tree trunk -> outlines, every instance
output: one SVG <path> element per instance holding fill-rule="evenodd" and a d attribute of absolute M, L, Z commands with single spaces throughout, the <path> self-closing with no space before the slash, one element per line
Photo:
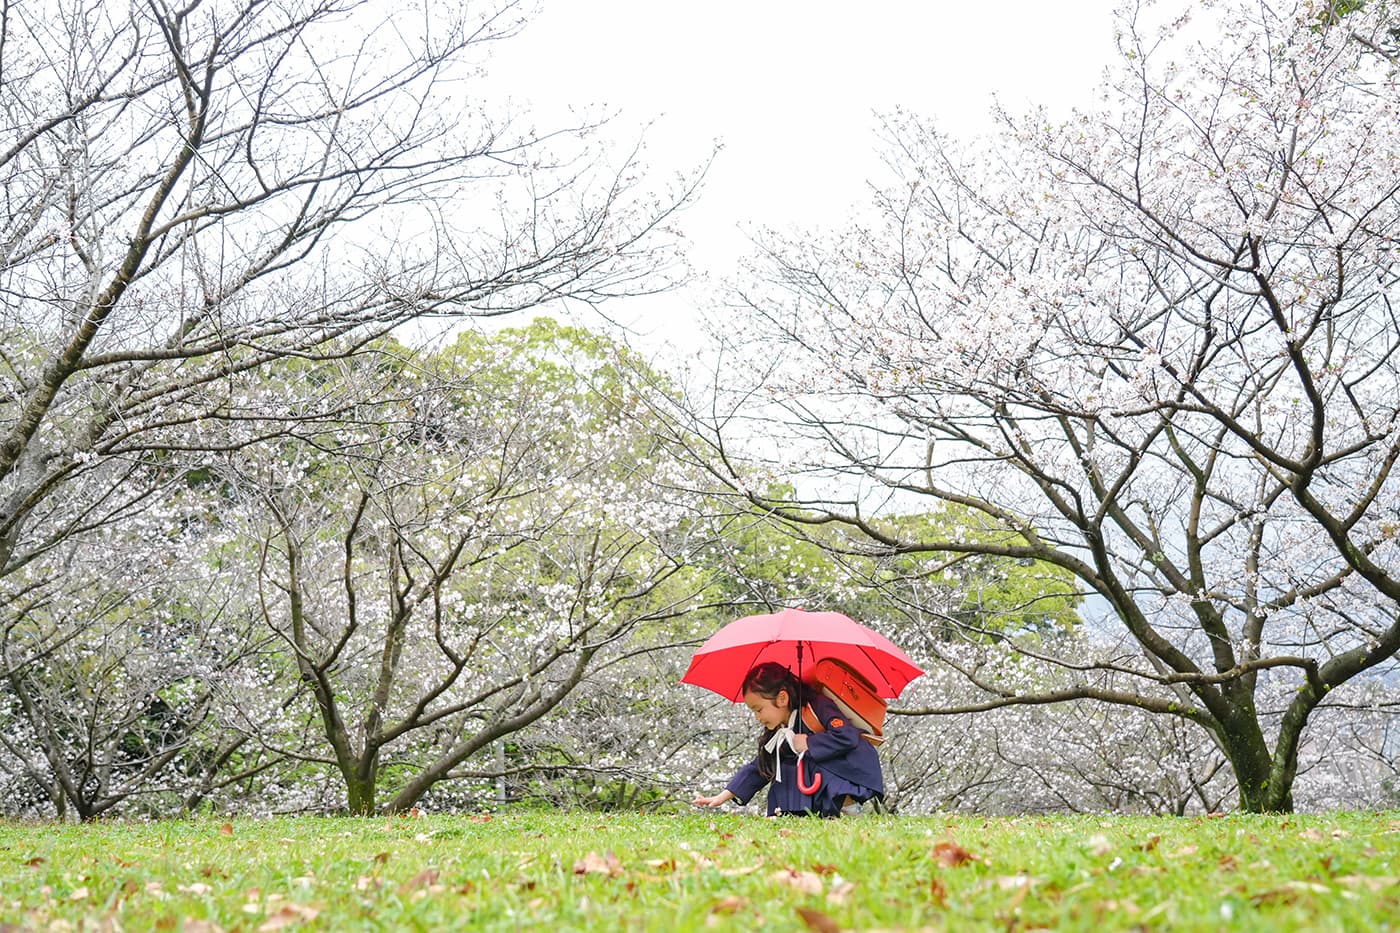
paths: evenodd
<path fill-rule="evenodd" d="M 345 774 L 348 809 L 350 814 L 354 816 L 368 816 L 374 813 L 376 790 L 376 776 L 373 772 L 369 775 L 351 774 Z"/>
<path fill-rule="evenodd" d="M 1246 708 L 1237 703 L 1230 704 L 1235 715 L 1221 722 L 1220 744 L 1228 759 L 1238 784 L 1239 810 L 1247 813 L 1292 812 L 1291 770 L 1284 779 L 1275 773 L 1274 758 L 1270 753 L 1261 731 L 1251 701 Z"/>

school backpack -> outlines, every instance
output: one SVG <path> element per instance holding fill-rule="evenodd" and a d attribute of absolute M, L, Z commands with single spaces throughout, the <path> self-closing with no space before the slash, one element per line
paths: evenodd
<path fill-rule="evenodd" d="M 821 692 L 835 703 L 849 721 L 861 731 L 862 737 L 874 745 L 881 745 L 885 739 L 883 728 L 887 709 L 887 702 L 878 696 L 875 688 L 866 678 L 838 659 L 826 658 L 817 662 L 808 678 Z"/>

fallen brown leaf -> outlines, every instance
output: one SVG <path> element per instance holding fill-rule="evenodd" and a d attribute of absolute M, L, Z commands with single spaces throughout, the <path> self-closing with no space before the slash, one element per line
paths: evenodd
<path fill-rule="evenodd" d="M 256 929 L 261 933 L 273 933 L 301 922 L 300 918 L 288 908 L 284 908 L 263 923 Z"/>
<path fill-rule="evenodd" d="M 1250 901 L 1257 906 L 1266 904 L 1277 905 L 1290 905 L 1296 903 L 1306 895 L 1313 894 L 1332 894 L 1332 889 L 1325 885 L 1313 882 L 1301 881 L 1289 881 L 1276 888 L 1265 891 L 1251 897 Z"/>
<path fill-rule="evenodd" d="M 411 891 L 431 886 L 439 880 L 440 872 L 433 869 L 425 869 L 411 879 L 401 885 L 399 889 L 400 893 L 407 893 Z"/>
<path fill-rule="evenodd" d="M 731 914 L 736 912 L 746 906 L 748 902 L 746 898 L 737 896 L 728 896 L 716 903 L 711 909 L 711 913 L 722 914 Z"/>
<path fill-rule="evenodd" d="M 220 835 L 233 836 L 233 828 L 231 823 L 226 822 L 221 825 L 220 830 Z"/>
<path fill-rule="evenodd" d="M 974 861 L 974 857 L 965 849 L 956 843 L 948 841 L 943 841 L 936 844 L 931 852 L 934 861 L 947 867 L 958 867 Z"/>
<path fill-rule="evenodd" d="M 582 875 L 600 873 L 616 877 L 622 871 L 620 862 L 616 855 L 610 851 L 603 855 L 590 851 L 585 857 L 576 861 L 573 867 L 573 874 Z"/>
<path fill-rule="evenodd" d="M 814 909 L 803 907 L 797 907 L 796 911 L 808 928 L 819 933 L 839 933 L 841 927 L 829 916 Z"/>
<path fill-rule="evenodd" d="M 1030 876 L 1022 874 L 999 876 L 990 880 L 991 884 L 1001 890 L 1015 890 L 1028 889 L 1037 883 L 1036 879 Z"/>
<path fill-rule="evenodd" d="M 1347 887 L 1363 887 L 1371 891 L 1380 891 L 1390 887 L 1400 885 L 1400 878 L 1385 876 L 1366 876 L 1348 875 L 1336 877 L 1334 881 Z"/>
<path fill-rule="evenodd" d="M 812 872 L 805 872 L 792 869 L 783 869 L 770 876 L 770 880 L 791 887 L 808 894 L 820 894 L 823 888 L 821 877 Z"/>
<path fill-rule="evenodd" d="M 687 853 L 691 858 L 697 868 L 705 868 L 714 867 L 716 863 L 712 860 L 695 851 L 688 851 Z"/>
<path fill-rule="evenodd" d="M 261 933 L 273 933 L 299 923 L 309 922 L 319 915 L 320 909 L 307 905 L 292 903 L 283 906 L 256 929 Z"/>

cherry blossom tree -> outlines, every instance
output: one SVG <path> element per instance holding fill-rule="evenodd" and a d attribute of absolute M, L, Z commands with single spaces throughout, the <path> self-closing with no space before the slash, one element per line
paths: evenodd
<path fill-rule="evenodd" d="M 741 493 L 798 523 L 839 523 L 859 531 L 874 554 L 991 555 L 1050 563 L 1072 573 L 1090 598 L 1084 609 L 1092 626 L 1115 626 L 1129 637 L 1083 656 L 1065 656 L 1033 637 L 1016 641 L 1041 674 L 1014 678 L 942 655 L 984 691 L 980 701 L 923 706 L 937 714 L 1078 699 L 1119 704 L 1199 725 L 1229 763 L 1243 810 L 1289 810 L 1309 722 L 1343 684 L 1392 666 L 1400 640 L 1395 461 L 1400 457 L 1400 330 L 1392 303 L 1400 264 L 1393 233 L 1400 221 L 1400 92 L 1395 64 L 1357 38 L 1388 36 L 1382 5 L 1368 5 L 1332 24 L 1321 4 L 1211 4 L 1160 25 L 1149 21 L 1157 7 L 1127 7 L 1120 24 L 1121 59 L 1095 104 L 1062 119 L 1041 112 L 1003 115 L 999 134 L 966 144 L 898 111 L 885 122 L 892 181 L 850 229 L 827 237 L 772 235 L 737 291 L 722 330 L 730 405 L 707 403 L 710 448 L 698 452 Z M 963 509 L 968 519 L 928 535 L 882 522 L 881 516 L 941 505 Z M 770 465 L 756 470 L 733 452 L 740 437 L 775 437 Z M 795 499 L 764 496 L 771 475 L 802 475 Z"/>
<path fill-rule="evenodd" d="M 503 109 L 497 114 L 473 97 L 486 48 L 521 28 L 523 3 L 362 3 L 345 0 L 221 0 L 185 5 L 97 0 L 22 0 L 6 4 L 0 34 L 0 187 L 0 577 L 13 579 L 14 605 L 41 598 L 42 580 L 21 578 L 30 562 L 107 523 L 124 519 L 163 492 L 133 475 L 184 450 L 251 441 L 248 431 L 217 432 L 216 424 L 269 429 L 256 373 L 274 361 L 351 354 L 395 328 L 503 314 L 563 298 L 594 302 L 666 287 L 680 271 L 665 220 L 693 189 L 684 179 L 673 193 L 644 191 L 635 159 L 594 144 L 595 121 L 543 131 Z M 100 469 L 110 484 L 79 482 Z"/>
<path fill-rule="evenodd" d="M 316 395 L 378 379 L 376 398 L 288 436 L 212 460 L 210 480 L 228 488 L 239 547 L 226 551 L 221 571 L 253 582 L 249 596 L 264 627 L 283 645 L 285 662 L 305 686 L 321 739 L 309 754 L 339 775 L 347 808 L 354 813 L 407 810 L 443 781 L 478 780 L 497 743 L 551 713 L 603 662 L 650 652 L 669 643 L 666 623 L 696 603 L 703 584 L 686 575 L 694 554 L 711 541 L 685 520 L 691 508 L 666 492 L 684 486 L 636 420 L 646 411 L 618 376 L 620 349 L 602 339 L 544 321 L 490 338 L 470 333 L 435 354 L 405 354 L 393 345 L 346 361 L 338 372 L 304 374 Z"/>
<path fill-rule="evenodd" d="M 41 600 L 29 599 L 5 639 L 6 675 L 0 686 L 3 721 L 0 743 L 11 755 L 0 770 L 8 772 L 13 798 L 6 811 L 88 820 L 112 813 L 162 815 L 197 806 L 219 783 L 237 779 L 269 763 L 247 747 L 247 730 L 226 729 L 225 682 L 259 657 L 268 636 L 247 617 L 228 611 L 238 601 L 236 581 L 213 574 L 196 556 L 204 545 L 193 523 L 163 523 L 148 513 L 143 519 L 107 526 L 89 535 L 85 558 L 34 562 L 50 581 Z M 199 512 L 202 496 L 188 492 L 163 504 L 168 515 L 186 518 Z M 19 651 L 19 661 L 10 661 L 11 648 Z"/>

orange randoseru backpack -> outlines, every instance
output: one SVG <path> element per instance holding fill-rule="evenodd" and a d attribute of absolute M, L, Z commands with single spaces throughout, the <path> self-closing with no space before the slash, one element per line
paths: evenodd
<path fill-rule="evenodd" d="M 887 702 L 878 696 L 875 687 L 861 675 L 840 660 L 828 658 L 817 662 L 808 680 L 837 705 L 849 721 L 861 731 L 863 738 L 877 746 L 885 740 L 883 728 L 887 709 Z M 811 712 L 809 707 L 803 707 L 803 720 L 813 732 L 824 731 L 824 727 Z"/>

